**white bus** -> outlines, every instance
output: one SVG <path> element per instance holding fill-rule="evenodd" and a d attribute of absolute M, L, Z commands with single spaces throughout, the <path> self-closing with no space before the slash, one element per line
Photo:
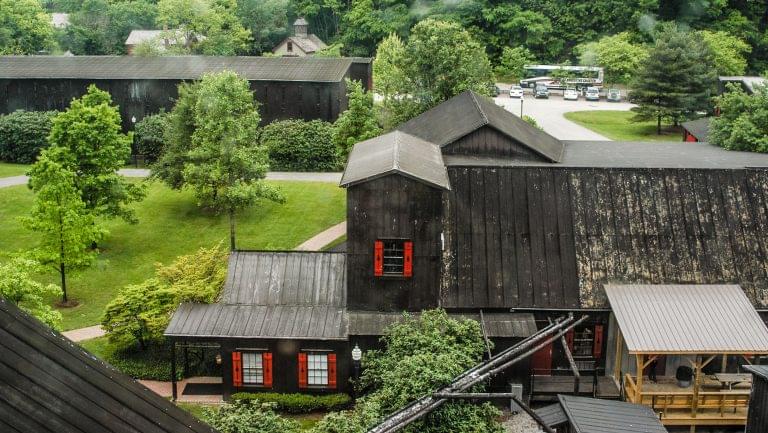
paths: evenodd
<path fill-rule="evenodd" d="M 604 71 L 603 67 L 589 66 L 544 65 L 524 65 L 524 77 L 520 82 L 521 87 L 533 88 L 539 83 L 545 84 L 550 89 L 564 89 L 568 87 L 574 87 L 580 90 L 590 87 L 595 87 L 599 88 L 603 87 Z M 563 77 L 567 71 L 567 77 L 563 79 L 558 77 Z"/>

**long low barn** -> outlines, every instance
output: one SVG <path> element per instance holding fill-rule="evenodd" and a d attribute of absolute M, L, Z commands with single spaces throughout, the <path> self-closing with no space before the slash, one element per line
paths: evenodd
<path fill-rule="evenodd" d="M 206 73 L 230 70 L 249 80 L 257 100 L 262 104 L 261 113 L 263 123 L 289 118 L 314 119 L 333 121 L 347 108 L 346 79 L 360 80 L 365 84 L 370 83 L 370 60 L 360 58 L 312 58 L 220 57 L 189 56 L 145 57 L 131 56 L 4 56 L 0 58 L 0 113 L 8 113 L 19 109 L 30 110 L 64 110 L 72 99 L 81 96 L 90 83 L 110 92 L 115 103 L 119 105 L 125 130 L 131 129 L 132 118 L 139 120 L 147 115 L 171 109 L 177 96 L 178 83 L 199 79 Z"/>

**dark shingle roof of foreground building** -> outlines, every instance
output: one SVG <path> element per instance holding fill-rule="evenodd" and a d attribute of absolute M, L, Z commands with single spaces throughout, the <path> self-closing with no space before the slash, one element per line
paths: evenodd
<path fill-rule="evenodd" d="M 346 58 L 285 57 L 276 58 L 262 57 L 186 56 L 165 56 L 153 57 L 129 56 L 0 56 L 0 78 L 11 79 L 146 79 L 195 80 L 207 73 L 229 70 L 251 81 L 271 81 L 338 82 L 344 79 L 353 60 Z"/>
<path fill-rule="evenodd" d="M 562 158 L 563 146 L 559 140 L 531 125 L 505 109 L 497 105 L 489 98 L 470 91 L 465 91 L 401 125 L 397 129 L 406 132 L 443 147 L 468 134 L 484 126 L 490 126 L 513 141 L 541 156 L 551 162 L 558 162 Z"/>
<path fill-rule="evenodd" d="M 666 429 L 662 424 L 653 409 L 647 406 L 620 401 L 606 400 L 566 395 L 558 395 L 558 400 L 575 433 L 617 433 L 621 432 L 634 433 L 667 433 Z"/>
<path fill-rule="evenodd" d="M 216 433 L 213 429 L 180 408 L 96 358 L 72 342 L 28 315 L 4 299 L 0 298 L 0 432 L 11 433 L 130 432 L 153 433 Z"/>

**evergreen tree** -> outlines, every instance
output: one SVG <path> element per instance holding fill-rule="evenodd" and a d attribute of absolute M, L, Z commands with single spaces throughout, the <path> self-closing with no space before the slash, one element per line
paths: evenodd
<path fill-rule="evenodd" d="M 706 111 L 710 108 L 712 92 L 717 78 L 716 71 L 710 50 L 702 39 L 694 33 L 680 30 L 674 23 L 666 23 L 659 26 L 655 34 L 655 42 L 646 60 L 639 71 L 630 98 L 639 106 L 632 109 L 636 114 L 633 119 L 637 121 L 657 120 L 657 133 L 661 135 L 661 124 L 664 119 L 672 121 L 676 125 L 683 119 L 696 115 L 697 112 Z"/>
<path fill-rule="evenodd" d="M 41 236 L 41 242 L 30 254 L 41 265 L 51 266 L 59 273 L 62 293 L 62 303 L 68 304 L 66 278 L 67 272 L 88 267 L 95 259 L 97 253 L 90 249 L 90 245 L 100 240 L 106 232 L 95 224 L 93 213 L 88 211 L 75 184 L 76 174 L 43 155 L 30 170 L 30 186 L 36 194 L 34 206 L 29 217 L 22 218 L 23 225 Z"/>
<path fill-rule="evenodd" d="M 356 143 L 377 136 L 382 132 L 377 122 L 373 102 L 373 95 L 369 92 L 364 92 L 360 81 L 347 81 L 348 90 L 349 108 L 341 114 L 334 124 L 334 140 L 339 149 L 345 157 Z"/>
<path fill-rule="evenodd" d="M 98 216 L 120 217 L 129 222 L 136 222 L 135 212 L 126 205 L 143 198 L 144 190 L 143 186 L 129 182 L 117 173 L 130 156 L 131 136 L 121 133 L 121 121 L 118 109 L 113 105 L 109 93 L 98 89 L 95 85 L 91 85 L 84 96 L 79 99 L 74 99 L 67 110 L 58 114 L 54 119 L 49 140 L 51 147 L 43 152 L 46 158 L 60 165 L 66 170 L 75 173 L 74 185 L 87 209 Z"/>

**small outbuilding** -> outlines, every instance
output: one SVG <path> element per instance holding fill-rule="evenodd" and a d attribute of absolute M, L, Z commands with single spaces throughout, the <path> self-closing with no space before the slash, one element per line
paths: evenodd
<path fill-rule="evenodd" d="M 711 117 L 706 117 L 681 123 L 683 131 L 683 142 L 708 142 L 709 128 Z"/>
<path fill-rule="evenodd" d="M 557 395 L 558 402 L 554 404 L 537 409 L 536 413 L 546 425 L 560 433 L 615 433 L 619 432 L 634 433 L 667 433 L 667 429 L 663 426 L 655 412 L 646 406 L 619 401 L 598 399 L 566 395 Z"/>
<path fill-rule="evenodd" d="M 309 24 L 305 19 L 300 17 L 293 23 L 294 34 L 286 38 L 273 48 L 272 53 L 280 56 L 299 57 L 310 56 L 327 47 L 326 43 L 317 36 L 309 32 Z"/>

